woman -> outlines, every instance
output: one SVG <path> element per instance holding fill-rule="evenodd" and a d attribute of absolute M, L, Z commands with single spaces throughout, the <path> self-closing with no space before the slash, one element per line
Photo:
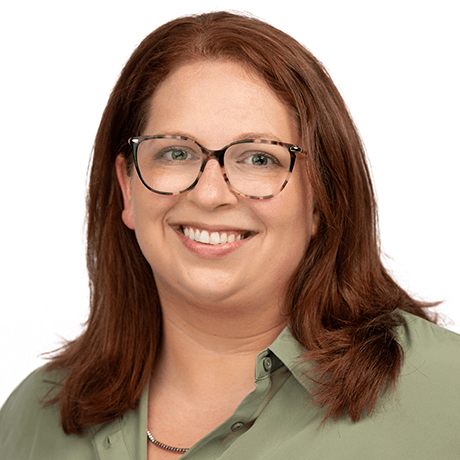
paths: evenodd
<path fill-rule="evenodd" d="M 198 459 L 311 458 L 457 458 L 460 454 L 459 427 L 460 337 L 431 323 L 425 305 L 412 299 L 391 278 L 381 263 L 377 238 L 375 201 L 361 142 L 341 97 L 321 64 L 291 37 L 258 20 L 224 12 L 174 20 L 153 32 L 138 47 L 126 65 L 110 97 L 96 138 L 88 194 L 88 266 L 91 283 L 91 311 L 85 333 L 62 349 L 44 369 L 37 370 L 18 387 L 2 409 L 0 420 L 0 447 L 8 459 L 141 459 L 194 458 Z"/>

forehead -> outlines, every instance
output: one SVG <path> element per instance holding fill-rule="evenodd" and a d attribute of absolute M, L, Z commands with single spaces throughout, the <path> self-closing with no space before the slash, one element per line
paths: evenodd
<path fill-rule="evenodd" d="M 298 143 L 297 128 L 294 119 L 285 105 L 260 76 L 237 63 L 224 61 L 200 61 L 181 66 L 169 75 L 167 79 L 160 84 L 151 99 L 147 124 L 145 134 L 186 134 L 202 142 L 217 142 L 221 146 L 225 138 L 229 143 L 244 133 L 260 133 L 271 134 L 274 138 L 293 143 Z"/>

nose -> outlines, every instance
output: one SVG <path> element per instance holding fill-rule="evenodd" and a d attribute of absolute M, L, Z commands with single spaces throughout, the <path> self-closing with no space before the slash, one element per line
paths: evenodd
<path fill-rule="evenodd" d="M 213 210 L 221 206 L 228 205 L 233 205 L 237 203 L 238 199 L 236 195 L 228 186 L 222 173 L 221 167 L 219 163 L 216 159 L 209 159 L 202 174 L 194 188 L 187 193 L 186 195 L 188 199 L 196 204 L 201 208 L 207 210 Z"/>

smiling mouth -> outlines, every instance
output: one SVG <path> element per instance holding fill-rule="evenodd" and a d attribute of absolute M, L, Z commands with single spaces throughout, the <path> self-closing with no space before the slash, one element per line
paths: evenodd
<path fill-rule="evenodd" d="M 254 232 L 244 231 L 231 231 L 213 232 L 209 232 L 206 230 L 202 230 L 195 228 L 183 226 L 180 226 L 180 230 L 185 236 L 191 240 L 199 242 L 204 244 L 217 245 L 222 244 L 231 243 L 242 240 L 254 235 Z"/>

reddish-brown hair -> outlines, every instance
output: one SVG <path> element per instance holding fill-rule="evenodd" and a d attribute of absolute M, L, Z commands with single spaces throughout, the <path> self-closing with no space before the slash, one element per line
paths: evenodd
<path fill-rule="evenodd" d="M 134 233 L 123 224 L 121 217 L 123 202 L 115 171 L 115 159 L 120 152 L 131 162 L 131 152 L 126 140 L 132 136 L 141 135 L 146 122 L 148 103 L 157 86 L 179 65 L 199 59 L 220 59 L 237 61 L 256 71 L 292 111 L 298 123 L 304 148 L 308 151 L 309 170 L 315 202 L 320 218 L 320 226 L 291 282 L 286 299 L 286 310 L 294 336 L 309 351 L 305 359 L 317 361 L 311 376 L 317 383 L 313 401 L 325 409 L 326 417 L 339 417 L 346 412 L 356 422 L 365 411 L 371 413 L 382 390 L 396 382 L 403 356 L 394 331 L 399 322 L 398 308 L 425 318 L 424 305 L 414 300 L 395 283 L 382 265 L 378 240 L 375 199 L 362 143 L 342 98 L 321 63 L 307 50 L 290 36 L 257 19 L 222 12 L 177 19 L 158 28 L 141 43 L 130 58 L 113 90 L 102 118 L 95 142 L 87 199 L 87 260 L 90 282 L 90 313 L 86 328 L 80 337 L 66 344 L 50 363 L 48 369 L 65 369 L 66 375 L 62 392 L 50 402 L 59 402 L 63 430 L 67 433 L 80 433 L 85 427 L 107 422 L 136 407 L 155 361 L 161 335 L 161 310 L 152 272 L 137 243 Z"/>

